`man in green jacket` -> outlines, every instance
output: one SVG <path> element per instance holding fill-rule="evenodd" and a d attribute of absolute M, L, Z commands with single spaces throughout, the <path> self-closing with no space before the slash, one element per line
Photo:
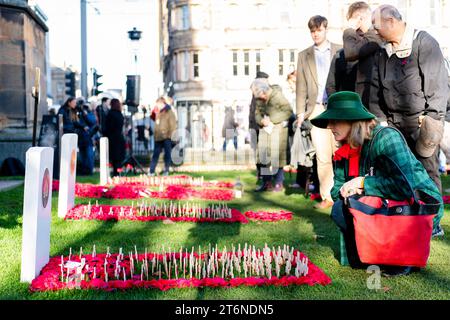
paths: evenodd
<path fill-rule="evenodd" d="M 261 79 L 256 79 L 250 87 L 255 98 L 260 102 L 256 103 L 255 116 L 256 123 L 261 127 L 258 137 L 258 147 L 259 159 L 262 165 L 261 172 L 263 179 L 262 185 L 255 190 L 259 192 L 267 190 L 271 188 L 273 179 L 275 185 L 272 191 L 278 192 L 283 190 L 283 185 L 284 175 L 283 168 L 286 164 L 286 154 L 288 139 L 288 127 L 287 129 L 288 120 L 292 114 L 292 109 L 288 101 L 283 95 L 281 89 L 278 85 L 270 85 L 265 81 Z"/>

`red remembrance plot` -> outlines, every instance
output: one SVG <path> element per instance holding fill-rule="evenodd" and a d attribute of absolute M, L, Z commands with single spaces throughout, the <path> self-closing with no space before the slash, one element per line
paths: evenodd
<path fill-rule="evenodd" d="M 327 285 L 331 283 L 331 279 L 318 267 L 311 262 L 306 255 L 285 245 L 281 248 L 270 248 L 266 246 L 262 249 L 257 249 L 253 246 L 245 244 L 244 249 L 232 247 L 232 252 L 227 251 L 226 247 L 220 252 L 217 247 L 209 247 L 207 252 L 198 254 L 193 248 L 189 250 L 181 248 L 176 252 L 150 253 L 138 254 L 136 250 L 124 255 L 121 248 L 119 254 L 95 254 L 95 247 L 91 255 L 75 255 L 52 257 L 49 262 L 42 270 L 39 276 L 33 280 L 30 287 L 30 291 L 51 291 L 65 289 L 93 289 L 110 291 L 115 289 L 146 288 L 155 288 L 161 290 L 188 287 L 220 287 L 255 286 L 322 285 Z"/>
<path fill-rule="evenodd" d="M 225 204 L 204 206 L 197 204 L 177 204 L 172 202 L 169 204 L 151 204 L 139 203 L 135 206 L 96 205 L 78 205 L 71 209 L 66 215 L 65 219 L 69 219 L 78 220 L 82 219 L 89 220 L 104 220 L 102 221 L 115 220 L 153 221 L 160 220 L 171 220 L 177 222 L 219 222 L 232 223 L 236 222 L 243 223 L 248 223 L 248 220 L 238 210 L 230 208 Z"/>

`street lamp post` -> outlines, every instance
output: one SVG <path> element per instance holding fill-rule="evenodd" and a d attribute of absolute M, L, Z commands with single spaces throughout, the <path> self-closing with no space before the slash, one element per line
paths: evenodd
<path fill-rule="evenodd" d="M 136 43 L 140 40 L 142 32 L 142 31 L 137 30 L 135 26 L 133 29 L 133 30 L 128 31 L 128 33 L 129 39 L 133 42 L 131 43 Z M 133 49 L 134 57 L 135 71 L 135 75 L 137 75 L 137 50 L 138 52 L 137 45 Z"/>
<path fill-rule="evenodd" d="M 86 10 L 87 0 L 80 0 L 81 20 L 81 93 L 84 98 L 88 98 L 87 81 L 87 24 L 87 19 Z"/>

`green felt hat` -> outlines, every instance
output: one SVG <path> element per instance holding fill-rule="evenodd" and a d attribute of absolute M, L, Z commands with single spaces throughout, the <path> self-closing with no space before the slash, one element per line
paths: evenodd
<path fill-rule="evenodd" d="M 329 96 L 326 110 L 315 118 L 311 119 L 311 123 L 315 126 L 321 128 L 327 128 L 328 122 L 330 120 L 343 120 L 352 121 L 376 119 L 376 116 L 368 111 L 363 105 L 359 95 L 357 93 L 348 91 L 340 91 Z"/>

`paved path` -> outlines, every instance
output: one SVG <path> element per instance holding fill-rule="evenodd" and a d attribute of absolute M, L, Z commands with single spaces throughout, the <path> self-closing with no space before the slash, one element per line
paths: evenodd
<path fill-rule="evenodd" d="M 21 185 L 23 185 L 24 181 L 22 180 L 8 180 L 6 181 L 0 181 L 0 192 L 5 191 L 7 191 Z"/>

